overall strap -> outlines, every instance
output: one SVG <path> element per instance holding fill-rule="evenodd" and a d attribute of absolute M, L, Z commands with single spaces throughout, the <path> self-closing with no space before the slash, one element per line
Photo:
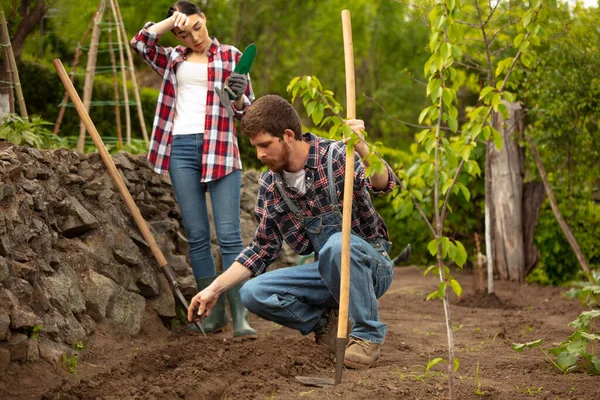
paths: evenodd
<path fill-rule="evenodd" d="M 282 180 L 280 178 L 279 174 L 274 173 L 273 175 L 275 180 L 275 185 L 280 194 L 285 202 L 296 217 L 299 221 L 303 221 L 303 216 L 299 209 L 298 209 L 294 203 L 288 196 L 285 191 Z"/>
<path fill-rule="evenodd" d="M 332 164 L 333 160 L 333 150 L 335 141 L 330 143 L 328 150 L 327 169 L 329 194 L 333 212 L 337 215 L 341 213 L 340 207 L 337 201 L 336 188 L 334 177 Z"/>

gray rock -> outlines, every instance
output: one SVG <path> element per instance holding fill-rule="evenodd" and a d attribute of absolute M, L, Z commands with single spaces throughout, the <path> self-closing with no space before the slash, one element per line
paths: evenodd
<path fill-rule="evenodd" d="M 65 174 L 67 175 L 63 175 L 61 179 L 61 183 L 64 185 L 68 185 L 77 184 L 77 185 L 85 183 L 86 181 L 82 176 L 74 174 Z"/>
<path fill-rule="evenodd" d="M 82 278 L 81 288 L 86 301 L 87 313 L 97 321 L 100 321 L 106 317 L 107 310 L 110 300 L 114 295 L 118 287 L 113 280 L 99 274 L 92 270 L 88 269 L 84 274 Z"/>
<path fill-rule="evenodd" d="M 61 265 L 55 275 L 51 276 L 40 276 L 39 281 L 40 287 L 49 299 L 51 305 L 60 310 L 65 314 L 69 311 L 78 313 L 85 310 L 85 299 L 79 287 L 79 281 L 76 273 L 69 265 Z"/>
<path fill-rule="evenodd" d="M 27 306 L 16 306 L 12 308 L 11 323 L 11 328 L 14 330 L 21 330 L 30 329 L 36 326 L 36 325 L 41 326 L 43 321 Z"/>
<path fill-rule="evenodd" d="M 38 345 L 40 357 L 45 360 L 55 365 L 60 365 L 62 358 L 63 354 L 70 354 L 70 349 L 65 346 L 52 341 L 46 338 L 40 337 Z"/>
<path fill-rule="evenodd" d="M 85 331 L 87 336 L 91 335 L 95 332 L 96 328 L 96 323 L 92 317 L 86 314 L 80 314 L 79 317 L 79 321 Z"/>
<path fill-rule="evenodd" d="M 157 279 L 156 269 L 151 266 L 145 265 L 141 265 L 134 268 L 134 275 L 137 276 L 136 285 L 141 295 L 147 298 L 157 296 L 159 292 L 159 285 Z"/>
<path fill-rule="evenodd" d="M 64 325 L 59 325 L 59 331 L 58 335 L 63 341 L 71 346 L 82 341 L 86 338 L 86 333 L 83 327 L 70 311 L 64 318 Z"/>
<path fill-rule="evenodd" d="M 157 279 L 159 288 L 157 296 L 147 300 L 147 304 L 148 308 L 156 311 L 159 316 L 172 318 L 176 316 L 175 307 L 175 299 L 166 278 L 162 274 Z"/>
<path fill-rule="evenodd" d="M 13 333 L 8 343 L 7 347 L 10 353 L 10 357 L 11 361 L 17 361 L 26 360 L 29 353 L 29 339 L 26 335 L 19 333 Z"/>
<path fill-rule="evenodd" d="M 0 347 L 0 374 L 1 374 L 5 373 L 8 369 L 10 364 L 10 352 L 7 348 L 3 347 Z"/>
<path fill-rule="evenodd" d="M 58 219 L 58 226 L 64 237 L 73 237 L 78 236 L 94 228 L 98 227 L 98 222 L 95 217 L 84 208 L 76 198 L 71 196 L 62 201 L 60 204 L 61 209 L 63 213 Z"/>
<path fill-rule="evenodd" d="M 10 255 L 12 248 L 11 242 L 9 237 L 7 234 L 3 234 L 5 235 L 0 236 L 0 255 L 6 257 Z"/>
<path fill-rule="evenodd" d="M 56 337 L 59 332 L 59 326 L 65 326 L 64 318 L 55 308 L 51 307 L 47 313 L 43 317 L 43 331 L 53 337 Z"/>
<path fill-rule="evenodd" d="M 120 152 L 118 153 L 113 155 L 112 157 L 115 164 L 118 168 L 123 169 L 129 170 L 131 171 L 136 169 L 135 167 L 129 159 L 127 153 Z"/>
<path fill-rule="evenodd" d="M 0 314 L 0 341 L 4 341 L 9 340 L 11 335 L 10 327 L 11 319 L 10 321 L 10 316 L 7 314 Z"/>
<path fill-rule="evenodd" d="M 8 278 L 10 274 L 10 272 L 8 264 L 5 258 L 1 256 L 0 257 L 0 282 L 2 282 Z"/>
<path fill-rule="evenodd" d="M 11 196 L 12 196 L 15 192 L 14 188 L 10 185 L 2 182 L 0 182 L 0 200 L 2 200 Z"/>
<path fill-rule="evenodd" d="M 29 337 L 29 342 L 27 358 L 28 361 L 34 361 L 39 359 L 40 355 L 38 343 L 38 338 L 36 337 L 31 337 L 30 339 Z"/>
<path fill-rule="evenodd" d="M 20 187 L 28 193 L 33 194 L 40 191 L 41 189 L 41 185 L 35 181 L 27 180 L 23 180 L 21 183 Z"/>
<path fill-rule="evenodd" d="M 121 288 L 117 288 L 117 290 L 107 309 L 107 318 L 112 320 L 121 325 L 126 332 L 132 335 L 139 333 L 143 316 L 145 310 L 146 302 L 142 296 L 129 292 Z"/>

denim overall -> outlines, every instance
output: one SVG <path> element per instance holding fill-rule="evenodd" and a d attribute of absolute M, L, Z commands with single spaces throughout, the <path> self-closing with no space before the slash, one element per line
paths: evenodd
<path fill-rule="evenodd" d="M 328 189 L 333 210 L 318 216 L 307 216 L 302 214 L 294 202 L 286 193 L 280 177 L 276 175 L 275 185 L 287 205 L 304 227 L 315 252 L 315 262 L 266 272 L 247 282 L 240 291 L 243 303 L 252 312 L 263 318 L 287 327 L 301 331 L 304 335 L 317 330 L 326 324 L 330 308 L 339 308 L 342 234 L 341 236 L 342 215 L 341 208 L 338 203 L 332 168 L 332 155 L 333 145 L 329 146 L 327 167 Z M 391 244 L 382 238 L 374 243 L 370 243 L 352 233 L 350 251 L 350 267 L 351 273 L 349 316 L 353 325 L 352 336 L 376 343 L 382 343 L 386 333 L 386 325 L 379 321 L 377 299 L 387 291 L 393 278 L 393 265 L 388 253 Z"/>

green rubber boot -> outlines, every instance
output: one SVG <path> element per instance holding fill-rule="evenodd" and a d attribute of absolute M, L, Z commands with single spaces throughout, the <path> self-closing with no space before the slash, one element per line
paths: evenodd
<path fill-rule="evenodd" d="M 212 308 L 209 316 L 202 319 L 202 325 L 206 333 L 215 333 L 223 331 L 229 331 L 229 319 L 227 313 L 225 296 L 221 294 L 214 307 Z M 201 291 L 210 285 L 215 280 L 217 276 L 210 276 L 197 279 L 196 280 L 198 291 Z"/>
<path fill-rule="evenodd" d="M 256 331 L 249 325 L 248 311 L 241 301 L 239 290 L 243 286 L 243 282 L 236 285 L 227 291 L 227 296 L 233 321 L 233 333 L 234 337 L 256 339 L 257 337 Z"/>

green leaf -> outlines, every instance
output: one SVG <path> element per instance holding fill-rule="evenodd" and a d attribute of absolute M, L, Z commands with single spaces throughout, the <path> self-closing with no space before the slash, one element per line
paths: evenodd
<path fill-rule="evenodd" d="M 432 265 L 427 268 L 423 275 L 426 276 L 428 273 L 433 271 L 436 275 L 437 274 L 439 270 L 437 266 L 436 265 Z"/>
<path fill-rule="evenodd" d="M 443 102 L 446 106 L 450 106 L 452 103 L 452 92 L 449 88 L 445 88 L 444 87 L 442 96 L 443 98 Z"/>
<path fill-rule="evenodd" d="M 431 292 L 426 298 L 426 302 L 427 301 L 434 299 L 438 297 L 438 293 L 437 291 L 433 291 L 435 292 Z"/>
<path fill-rule="evenodd" d="M 290 93 L 296 84 L 300 79 L 300 77 L 294 77 L 290 82 L 287 87 L 287 92 Z"/>
<path fill-rule="evenodd" d="M 430 131 L 429 129 L 425 129 L 417 134 L 416 137 L 417 142 L 420 143 L 425 139 Z"/>
<path fill-rule="evenodd" d="M 440 282 L 439 284 L 437 294 L 438 292 L 438 296 L 440 299 L 444 298 L 444 296 L 446 289 L 446 282 Z"/>
<path fill-rule="evenodd" d="M 462 292 L 462 288 L 458 281 L 451 279 L 450 282 L 451 287 L 455 294 L 459 297 L 461 296 Z"/>
<path fill-rule="evenodd" d="M 494 111 L 498 111 L 498 105 L 500 104 L 501 100 L 501 94 L 496 92 L 492 98 L 492 100 L 491 104 L 494 110 Z"/>
<path fill-rule="evenodd" d="M 457 259 L 454 260 L 457 264 L 458 265 L 462 267 L 465 263 L 467 259 L 467 253 L 462 243 L 458 241 L 455 241 L 455 242 L 457 249 L 458 255 Z M 466 187 L 462 186 L 464 189 L 468 191 Z"/>
<path fill-rule="evenodd" d="M 576 364 L 577 363 L 578 355 L 576 354 L 571 353 L 567 351 L 564 351 L 557 355 L 557 361 L 556 359 L 557 364 L 561 369 L 561 370 L 565 371 L 570 367 Z"/>
<path fill-rule="evenodd" d="M 427 115 L 430 109 L 430 107 L 426 107 L 421 113 L 419 117 L 418 123 L 422 123 L 424 119 Z"/>
<path fill-rule="evenodd" d="M 527 348 L 529 349 L 541 346 L 542 342 L 543 344 L 543 339 L 538 339 L 538 340 L 530 342 L 523 343 L 521 344 L 517 343 L 513 343 L 511 347 L 512 347 L 512 349 L 520 353 L 523 349 Z"/>
<path fill-rule="evenodd" d="M 307 115 L 310 117 L 314 110 L 317 105 L 317 103 L 316 101 L 312 101 L 308 103 L 306 107 Z"/>
<path fill-rule="evenodd" d="M 460 189 L 467 202 L 470 200 L 470 192 L 468 188 L 464 185 L 460 185 Z"/>
<path fill-rule="evenodd" d="M 457 372 L 458 368 L 459 370 L 460 363 L 458 358 L 454 358 L 454 372 Z"/>
<path fill-rule="evenodd" d="M 458 129 L 458 123 L 457 119 L 451 116 L 448 116 L 448 125 L 450 129 L 454 132 L 456 132 Z"/>
<path fill-rule="evenodd" d="M 450 179 L 446 181 L 442 187 L 442 194 L 444 194 L 445 195 L 448 190 L 451 186 L 454 180 Z"/>
<path fill-rule="evenodd" d="M 324 114 L 324 107 L 323 103 L 318 103 L 318 104 L 312 115 L 312 119 L 314 124 L 317 125 L 320 123 L 323 118 Z"/>
<path fill-rule="evenodd" d="M 414 197 L 420 201 L 424 200 L 423 199 L 423 195 L 422 192 L 416 189 L 411 189 L 410 192 Z"/>
<path fill-rule="evenodd" d="M 437 241 L 435 238 L 434 240 L 430 241 L 427 247 L 431 255 L 434 256 L 436 255 L 438 250 Z"/>
<path fill-rule="evenodd" d="M 448 237 L 443 237 L 442 239 L 442 243 L 443 257 L 445 258 L 448 254 L 450 241 Z"/>
<path fill-rule="evenodd" d="M 502 116 L 504 120 L 507 120 L 508 118 L 508 109 L 506 105 L 502 102 L 501 101 L 498 105 L 498 110 Z"/>
<path fill-rule="evenodd" d="M 495 146 L 497 150 L 501 150 L 503 145 L 503 138 L 501 134 L 495 129 L 492 129 L 493 139 Z"/>
<path fill-rule="evenodd" d="M 591 363 L 594 367 L 597 373 L 600 372 L 600 357 L 599 359 L 596 355 L 592 356 Z"/>
<path fill-rule="evenodd" d="M 443 361 L 443 359 L 438 357 L 439 358 L 434 358 L 433 360 L 429 361 L 429 362 L 426 367 L 427 372 L 428 371 L 432 368 L 439 363 Z"/>
<path fill-rule="evenodd" d="M 488 86 L 481 90 L 480 94 L 479 99 L 480 100 L 486 97 L 487 97 L 487 95 L 496 89 L 493 87 Z"/>
<path fill-rule="evenodd" d="M 465 145 L 462 150 L 461 152 L 461 156 L 464 161 L 468 161 L 469 160 L 472 149 L 472 146 L 470 145 Z"/>
<path fill-rule="evenodd" d="M 518 35 L 514 38 L 513 44 L 514 43 L 515 48 L 518 48 L 523 40 L 525 36 L 526 35 L 522 33 Z"/>

